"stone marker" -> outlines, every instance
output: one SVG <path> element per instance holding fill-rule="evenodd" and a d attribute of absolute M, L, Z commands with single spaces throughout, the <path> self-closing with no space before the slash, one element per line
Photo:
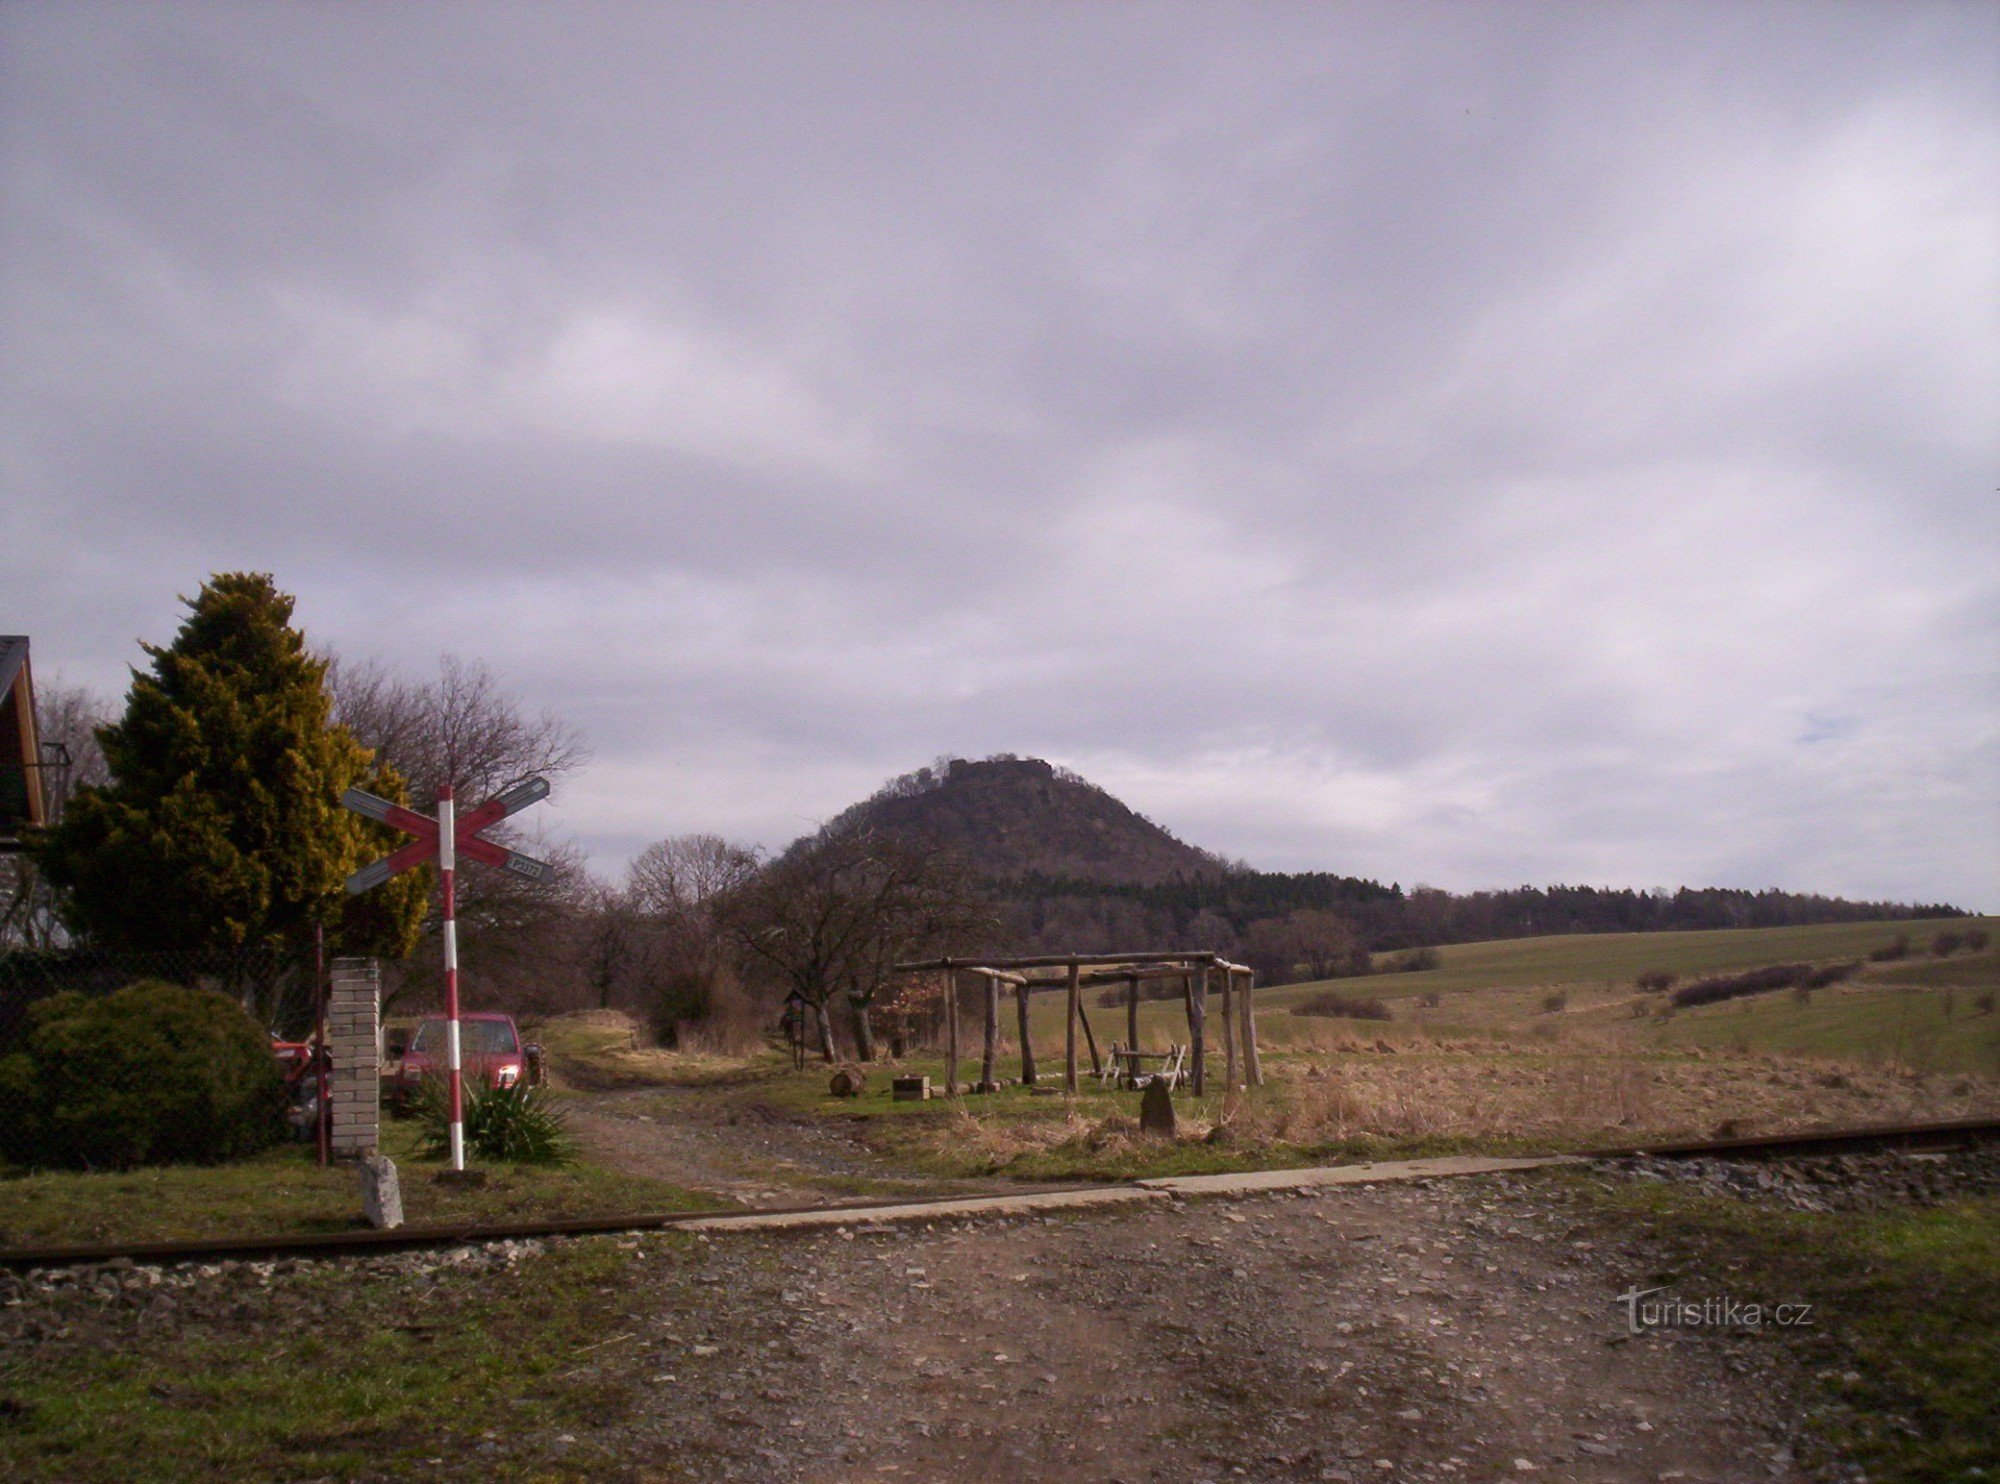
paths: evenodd
<path fill-rule="evenodd" d="M 1177 1137 L 1177 1122 L 1170 1090 L 1162 1080 L 1154 1079 L 1147 1084 L 1142 1095 L 1140 1118 L 1142 1132 L 1161 1135 L 1170 1138 Z"/>
<path fill-rule="evenodd" d="M 358 1160 L 365 1218 L 372 1227 L 383 1230 L 398 1227 L 404 1222 L 397 1169 L 392 1160 L 379 1154 L 370 1153 Z"/>

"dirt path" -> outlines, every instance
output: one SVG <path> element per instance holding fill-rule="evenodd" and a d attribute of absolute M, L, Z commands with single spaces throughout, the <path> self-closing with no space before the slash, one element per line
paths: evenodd
<path fill-rule="evenodd" d="M 653 1088 L 618 1092 L 573 1094 L 567 1108 L 568 1123 L 590 1158 L 617 1170 L 709 1192 L 745 1206 L 760 1208 L 824 1204 L 863 1195 L 955 1194 L 1021 1188 L 1008 1181 L 940 1181 L 894 1165 L 837 1125 L 793 1119 L 745 1099 L 720 1096 L 706 1088 Z"/>
<path fill-rule="evenodd" d="M 1799 1478 L 1785 1442 L 1785 1404 L 1754 1345 L 1711 1334 L 1621 1337 L 1614 1295 L 1648 1276 L 1568 1231 L 1566 1220 L 1524 1177 L 1490 1177 L 1231 1202 L 1194 1202 L 1075 1217 L 794 1236 L 714 1238 L 701 1282 L 712 1299 L 697 1312 L 656 1315 L 656 1347 L 606 1366 L 640 1392 L 636 1408 L 596 1437 L 640 1479 L 1032 1481 L 1427 1480 L 1731 1481 Z"/>

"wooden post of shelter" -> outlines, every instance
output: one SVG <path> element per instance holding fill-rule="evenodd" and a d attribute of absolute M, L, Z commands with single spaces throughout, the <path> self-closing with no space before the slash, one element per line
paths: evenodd
<path fill-rule="evenodd" d="M 1234 1090 L 1240 1085 L 1237 1029 L 1234 1014 L 1234 974 L 1226 971 L 1220 977 L 1222 1000 L 1221 1014 L 1224 1049 L 1225 1072 L 1224 1091 Z"/>
<path fill-rule="evenodd" d="M 1205 1092 L 1206 965 L 1189 971 L 1185 981 L 1189 1020 L 1192 1091 L 1199 1097 Z"/>
<path fill-rule="evenodd" d="M 1079 995 L 1078 1014 L 1088 1052 L 1091 1060 L 1093 1076 L 1102 1077 L 1103 1065 L 1091 1020 L 1088 1014 L 1088 1006 Z"/>
<path fill-rule="evenodd" d="M 956 1097 L 959 1091 L 958 1076 L 960 1053 L 958 1003 L 959 971 L 948 968 L 945 972 L 945 1000 L 947 1043 L 947 1056 L 945 1096 Z"/>
<path fill-rule="evenodd" d="M 976 1091 L 990 1093 L 998 1090 L 997 1070 L 1000 1011 L 999 1003 L 1000 981 L 997 974 L 989 971 L 984 975 L 985 991 L 981 1082 Z"/>
<path fill-rule="evenodd" d="M 1254 1015 L 1253 997 L 1254 971 L 1246 968 L 1243 972 L 1242 988 L 1239 1000 L 1246 1078 L 1251 1085 L 1259 1086 L 1263 1084 Z"/>
<path fill-rule="evenodd" d="M 1016 983 L 1018 1022 L 1021 1047 L 1021 1081 L 1024 1086 L 1032 1087 L 1037 1085 L 1038 1075 L 1031 1030 L 1030 1013 L 1030 987 L 1024 979 Z"/>
<path fill-rule="evenodd" d="M 1080 965 L 1072 960 L 1068 965 L 1065 1055 L 1065 1090 L 1073 1096 L 1079 1089 L 1078 1036 L 1078 1024 L 1081 1006 Z"/>
<path fill-rule="evenodd" d="M 1127 978 L 1127 1050 L 1135 1052 L 1139 1049 L 1138 1036 L 1138 1017 L 1139 977 L 1134 975 Z M 1138 1063 L 1134 1062 L 1132 1066 L 1136 1069 Z"/>

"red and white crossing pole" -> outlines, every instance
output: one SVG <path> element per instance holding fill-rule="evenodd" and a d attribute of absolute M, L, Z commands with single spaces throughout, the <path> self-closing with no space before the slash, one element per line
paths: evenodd
<path fill-rule="evenodd" d="M 461 1173 L 465 1167 L 461 1032 L 455 902 L 456 820 L 452 785 L 446 784 L 440 788 L 437 802 L 438 852 L 442 898 L 442 931 L 447 1042 L 449 1137 L 451 1169 Z"/>
<path fill-rule="evenodd" d="M 440 787 L 435 820 L 357 788 L 348 788 L 340 798 L 344 807 L 413 835 L 412 843 L 353 873 L 344 884 L 350 894 L 362 893 L 436 856 L 441 876 L 445 1004 L 446 1010 L 450 1157 L 453 1172 L 464 1171 L 464 1114 L 455 894 L 455 870 L 458 854 L 536 882 L 548 881 L 554 872 L 548 864 L 485 839 L 480 831 L 548 796 L 549 784 L 537 776 L 521 781 L 468 813 L 462 820 L 456 816 L 452 786 Z"/>

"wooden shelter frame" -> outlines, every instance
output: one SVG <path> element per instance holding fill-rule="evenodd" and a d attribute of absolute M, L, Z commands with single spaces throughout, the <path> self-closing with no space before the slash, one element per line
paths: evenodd
<path fill-rule="evenodd" d="M 991 1093 L 999 1090 L 999 1041 L 1001 984 L 1011 985 L 1015 994 L 1021 1057 L 1021 1083 L 1033 1088 L 1040 1078 L 1030 1024 L 1030 996 L 1039 989 L 1064 989 L 1067 1001 L 1064 1053 L 1064 1089 L 1072 1095 L 1080 1089 L 1079 1030 L 1086 1042 L 1094 1071 L 1101 1075 L 1104 1066 L 1083 999 L 1083 989 L 1118 983 L 1126 984 L 1127 1050 L 1138 1049 L 1138 991 L 1141 981 L 1180 978 L 1191 1052 L 1189 1081 L 1196 1096 L 1206 1091 L 1206 1034 L 1210 981 L 1216 980 L 1220 989 L 1225 1088 L 1263 1084 L 1254 1017 L 1254 971 L 1206 950 L 1186 951 L 1051 955 L 971 959 L 945 958 L 894 964 L 895 974 L 942 973 L 946 976 L 946 1095 L 956 1097 L 963 1091 Z M 983 1029 L 980 1079 L 967 1089 L 961 1088 L 960 986 L 965 975 L 983 980 Z"/>

